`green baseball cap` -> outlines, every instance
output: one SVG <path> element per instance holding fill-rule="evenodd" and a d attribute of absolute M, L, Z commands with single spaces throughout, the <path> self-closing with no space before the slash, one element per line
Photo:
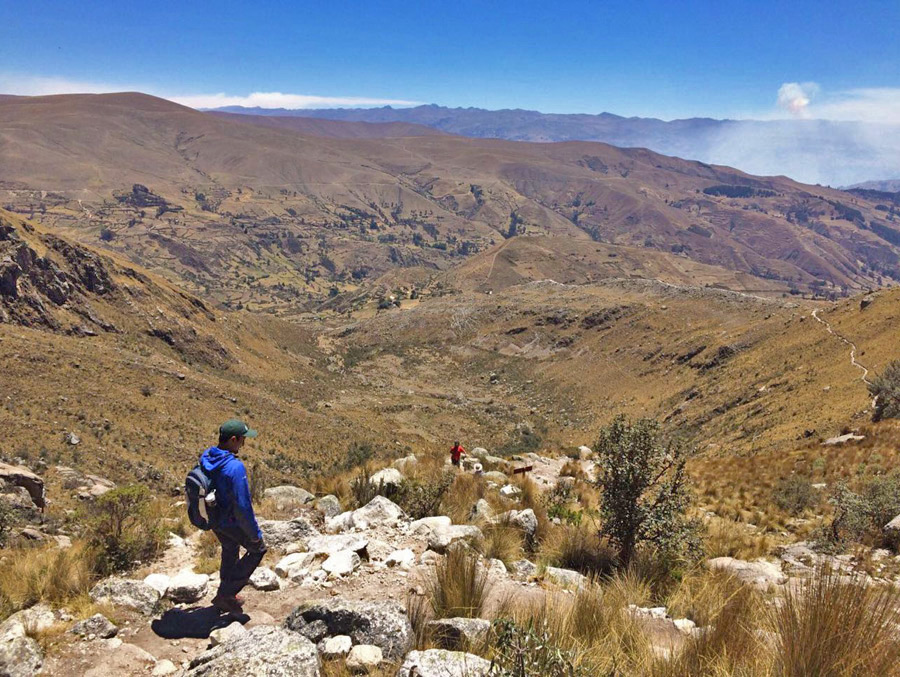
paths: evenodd
<path fill-rule="evenodd" d="M 235 437 L 244 437 L 253 438 L 257 437 L 257 431 L 250 429 L 248 425 L 242 421 L 237 419 L 231 419 L 222 424 L 219 429 L 219 433 L 220 437 L 228 438 Z"/>

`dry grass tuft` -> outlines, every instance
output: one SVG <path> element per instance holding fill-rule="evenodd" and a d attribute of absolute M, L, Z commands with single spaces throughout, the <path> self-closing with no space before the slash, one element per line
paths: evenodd
<path fill-rule="evenodd" d="M 797 675 L 900 675 L 900 639 L 897 635 L 897 626 L 900 621 L 900 590 L 890 586 L 869 586 L 863 577 L 848 578 L 823 567 L 796 588 L 787 587 L 783 602 L 773 612 L 773 622 L 776 632 L 774 674 L 786 677 Z"/>
<path fill-rule="evenodd" d="M 220 552 L 220 544 L 213 531 L 203 531 L 197 541 L 193 570 L 198 573 L 211 574 L 219 570 L 221 561 Z"/>
<path fill-rule="evenodd" d="M 484 480 L 480 477 L 467 473 L 459 473 L 442 499 L 442 514 L 449 516 L 454 524 L 463 524 L 467 522 L 474 504 L 481 498 L 485 498 L 486 488 Z"/>
<path fill-rule="evenodd" d="M 480 547 L 480 551 L 485 558 L 501 560 L 507 567 L 522 557 L 523 552 L 524 536 L 522 531 L 516 527 L 509 524 L 498 523 L 488 525 L 482 528 L 483 537 Z"/>
<path fill-rule="evenodd" d="M 434 616 L 438 618 L 460 617 L 475 618 L 482 616 L 491 587 L 486 568 L 482 566 L 478 553 L 466 547 L 455 547 L 450 549 L 446 556 L 436 562 L 430 576 L 426 578 L 425 588 Z"/>
<path fill-rule="evenodd" d="M 589 576 L 605 576 L 611 574 L 618 565 L 614 549 L 600 539 L 596 531 L 586 526 L 555 527 L 550 530 L 542 546 L 543 559 L 550 565 L 575 570 Z"/>
<path fill-rule="evenodd" d="M 0 579 L 0 600 L 4 616 L 43 601 L 55 606 L 66 604 L 77 598 L 86 596 L 94 581 L 92 553 L 85 545 L 79 543 L 68 549 L 61 549 L 53 547 L 12 549 L 5 554 L 4 574 Z"/>

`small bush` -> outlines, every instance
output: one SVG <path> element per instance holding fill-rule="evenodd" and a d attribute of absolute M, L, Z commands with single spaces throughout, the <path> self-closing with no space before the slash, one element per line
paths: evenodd
<path fill-rule="evenodd" d="M 872 420 L 877 421 L 889 418 L 900 418 L 900 360 L 894 360 L 887 365 L 883 372 L 876 377 L 869 386 L 869 390 L 875 399 L 875 406 Z"/>
<path fill-rule="evenodd" d="M 394 500 L 412 519 L 419 519 L 440 514 L 440 508 L 443 498 L 454 481 L 454 474 L 442 472 L 438 476 L 428 479 L 407 479 L 402 482 Z"/>
<path fill-rule="evenodd" d="M 371 482 L 371 474 L 367 464 L 350 484 L 353 501 L 356 507 L 361 507 L 367 504 L 377 496 L 384 496 L 393 500 L 398 490 L 395 484 L 388 485 L 383 482 L 375 483 Z"/>
<path fill-rule="evenodd" d="M 343 463 L 343 469 L 348 470 L 358 467 L 365 466 L 369 461 L 373 459 L 375 455 L 375 451 L 372 445 L 367 442 L 362 443 L 354 442 L 349 447 Z"/>
<path fill-rule="evenodd" d="M 161 521 L 154 518 L 151 512 L 151 498 L 148 489 L 141 485 L 128 485 L 111 490 L 99 497 L 86 508 L 84 518 L 88 540 L 94 551 L 94 566 L 98 574 L 105 575 L 130 568 L 139 561 L 146 561 L 156 556 L 163 547 L 166 531 Z"/>
<path fill-rule="evenodd" d="M 774 607 L 774 625 L 777 631 L 774 674 L 784 677 L 799 675 L 897 675 L 900 662 L 900 640 L 895 632 L 899 619 L 900 591 L 891 586 L 869 586 L 863 578 L 848 579 L 823 567 L 798 587 L 787 586 L 782 604 Z"/>
<path fill-rule="evenodd" d="M 833 520 L 826 535 L 832 543 L 841 544 L 848 542 L 864 542 L 871 545 L 881 544 L 884 538 L 883 526 L 900 512 L 900 473 L 887 474 L 866 478 L 857 491 L 853 491 L 844 483 L 840 483 L 830 499 L 835 508 Z"/>
<path fill-rule="evenodd" d="M 430 576 L 426 580 L 425 587 L 435 618 L 459 617 L 476 618 L 481 616 L 491 587 L 489 582 L 486 568 L 481 565 L 478 553 L 466 547 L 452 547 L 443 559 L 436 562 Z"/>
<path fill-rule="evenodd" d="M 692 452 L 677 442 L 663 442 L 657 421 L 645 418 L 630 423 L 624 416 L 619 416 L 603 430 L 596 446 L 598 469 L 597 483 L 602 492 L 601 513 L 601 531 L 618 548 L 621 563 L 628 567 L 639 543 L 646 542 L 658 549 L 678 553 L 694 550 L 699 542 L 696 537 L 698 525 L 684 516 L 690 500 L 685 465 Z"/>
<path fill-rule="evenodd" d="M 809 478 L 799 475 L 793 474 L 778 481 L 773 490 L 772 498 L 774 503 L 781 509 L 794 516 L 802 514 L 806 510 L 814 505 L 816 501 L 816 495 Z"/>
<path fill-rule="evenodd" d="M 574 652 L 565 650 L 556 645 L 550 631 L 545 627 L 536 627 L 533 623 L 522 627 L 508 619 L 500 619 L 493 623 L 492 628 L 495 638 L 495 652 L 491 663 L 490 674 L 497 677 L 530 677 L 539 675 L 543 677 L 588 677 L 589 672 L 577 665 Z"/>

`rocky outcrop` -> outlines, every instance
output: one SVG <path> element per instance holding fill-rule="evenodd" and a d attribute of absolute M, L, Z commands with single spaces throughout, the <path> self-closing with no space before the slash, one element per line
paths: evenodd
<path fill-rule="evenodd" d="M 254 589 L 262 591 L 269 591 L 278 590 L 280 586 L 278 576 L 270 569 L 266 567 L 258 567 L 250 577 L 250 584 Z"/>
<path fill-rule="evenodd" d="M 758 559 L 754 561 L 746 561 L 728 557 L 719 557 L 707 560 L 706 565 L 710 570 L 720 570 L 733 576 L 741 582 L 761 588 L 767 588 L 772 585 L 781 585 L 787 581 L 787 577 L 783 573 L 780 566 L 763 559 Z"/>
<path fill-rule="evenodd" d="M 587 578 L 579 572 L 572 570 L 553 567 L 547 567 L 545 572 L 548 580 L 562 587 L 580 588 L 587 582 Z"/>
<path fill-rule="evenodd" d="M 306 518 L 299 516 L 289 521 L 265 520 L 260 521 L 259 525 L 268 547 L 278 548 L 290 543 L 297 542 L 320 534 Z"/>
<path fill-rule="evenodd" d="M 465 650 L 485 644 L 492 625 L 488 620 L 473 618 L 448 618 L 427 622 L 426 629 L 432 640 L 438 647 L 453 650 Z"/>
<path fill-rule="evenodd" d="M 513 510 L 500 514 L 492 519 L 491 523 L 497 525 L 508 525 L 521 530 L 525 536 L 527 540 L 532 541 L 536 534 L 538 526 L 537 518 L 533 510 L 529 508 L 521 511 Z"/>
<path fill-rule="evenodd" d="M 399 523 L 408 519 L 404 511 L 394 503 L 385 497 L 377 496 L 366 505 L 351 512 L 342 513 L 326 521 L 326 531 L 333 534 L 354 529 L 362 530 L 370 528 L 395 526 Z"/>
<path fill-rule="evenodd" d="M 306 490 L 298 487 L 287 485 L 266 488 L 264 494 L 264 498 L 273 500 L 281 507 L 303 506 L 314 501 L 316 496 Z"/>
<path fill-rule="evenodd" d="M 4 677 L 32 677 L 37 674 L 43 663 L 43 655 L 39 645 L 35 640 L 26 636 L 16 637 L 0 642 L 0 674 Z"/>
<path fill-rule="evenodd" d="M 472 544 L 482 539 L 483 535 L 481 531 L 478 527 L 470 525 L 453 525 L 449 526 L 436 527 L 432 530 L 428 538 L 427 545 L 428 549 L 432 550 L 439 553 L 444 553 L 453 544 L 459 542 L 464 542 Z"/>
<path fill-rule="evenodd" d="M 352 647 L 346 660 L 346 666 L 351 672 L 367 674 L 376 670 L 383 661 L 383 653 L 380 647 L 373 645 L 369 645 L 359 644 Z"/>
<path fill-rule="evenodd" d="M 403 474 L 396 468 L 389 467 L 378 471 L 369 478 L 369 483 L 375 486 L 382 486 L 388 488 L 396 488 L 403 482 L 404 478 Z"/>
<path fill-rule="evenodd" d="M 450 651 L 439 649 L 430 649 L 425 651 L 412 651 L 405 658 L 395 677 L 487 677 L 491 665 L 489 661 L 476 655 L 455 651 Z"/>
<path fill-rule="evenodd" d="M 43 509 L 45 505 L 45 487 L 43 478 L 24 467 L 0 463 L 0 487 L 4 491 L 18 487 L 27 491 L 31 500 L 36 507 Z"/>
<path fill-rule="evenodd" d="M 318 642 L 325 636 L 346 635 L 352 638 L 354 644 L 370 644 L 380 647 L 386 658 L 393 660 L 399 659 L 412 647 L 413 631 L 405 610 L 401 605 L 393 602 L 360 602 L 336 598 L 331 600 L 308 603 L 297 608 L 288 617 L 284 624 L 287 629 L 296 631 Z"/>
<path fill-rule="evenodd" d="M 115 636 L 118 632 L 118 627 L 111 622 L 104 616 L 98 613 L 90 617 L 75 624 L 70 630 L 72 633 L 89 639 L 95 638 L 107 639 Z"/>
<path fill-rule="evenodd" d="M 171 600 L 176 603 L 193 603 L 198 601 L 206 595 L 209 580 L 209 576 L 205 574 L 198 574 L 191 571 L 182 571 L 175 576 L 170 580 L 166 595 Z"/>
<path fill-rule="evenodd" d="M 286 629 L 273 626 L 257 626 L 239 636 L 230 638 L 191 661 L 187 677 L 320 677 L 319 657 L 315 645 L 304 636 Z"/>
<path fill-rule="evenodd" d="M 100 581 L 90 592 L 91 599 L 98 604 L 107 603 L 132 609 L 142 614 L 149 615 L 155 613 L 158 609 L 161 596 L 160 592 L 142 581 L 112 577 Z"/>
<path fill-rule="evenodd" d="M 316 503 L 316 509 L 327 519 L 341 514 L 342 510 L 340 502 L 336 496 L 331 495 L 327 495 L 318 499 Z"/>

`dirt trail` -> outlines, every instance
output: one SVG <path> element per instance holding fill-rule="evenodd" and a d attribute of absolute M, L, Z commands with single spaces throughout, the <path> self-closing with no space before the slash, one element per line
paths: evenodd
<path fill-rule="evenodd" d="M 812 317 L 825 326 L 828 333 L 836 337 L 850 348 L 849 352 L 851 365 L 861 370 L 860 380 L 869 387 L 873 383 L 868 379 L 869 369 L 860 363 L 856 358 L 857 348 L 856 344 L 834 330 L 828 321 L 823 319 L 818 316 L 820 309 L 816 309 L 812 311 Z M 871 407 L 875 408 L 877 398 L 873 398 Z"/>

